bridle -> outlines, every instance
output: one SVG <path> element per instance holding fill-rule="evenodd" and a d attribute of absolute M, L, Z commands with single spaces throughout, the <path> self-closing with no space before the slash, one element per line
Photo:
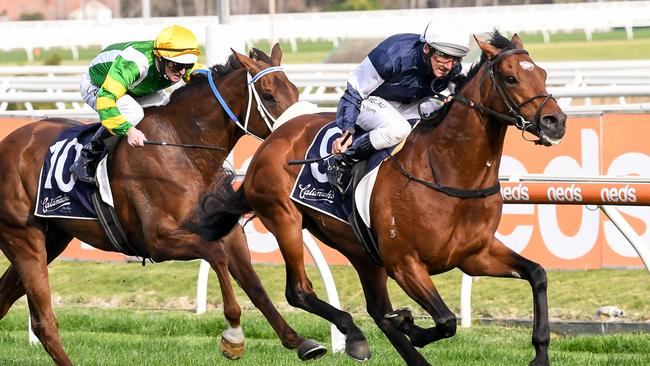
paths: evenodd
<path fill-rule="evenodd" d="M 276 118 L 272 116 L 266 107 L 262 103 L 258 92 L 254 86 L 255 83 L 264 76 L 270 73 L 277 72 L 283 72 L 283 68 L 279 66 L 272 66 L 258 72 L 254 77 L 247 71 L 248 104 L 243 125 L 235 115 L 219 92 L 213 80 L 211 70 L 200 69 L 195 71 L 196 72 L 206 75 L 210 86 L 214 95 L 230 118 L 234 121 L 236 125 L 246 133 L 251 135 L 263 141 L 263 138 L 248 130 L 248 125 L 252 104 L 253 97 L 256 100 L 257 108 L 260 115 L 264 121 L 269 131 L 273 131 L 273 126 L 276 122 Z"/>
<path fill-rule="evenodd" d="M 495 68 L 498 63 L 507 57 L 516 54 L 522 54 L 529 55 L 525 49 L 516 48 L 503 51 L 488 61 L 487 67 L 490 78 L 495 89 L 505 104 L 510 114 L 511 115 L 504 114 L 484 106 L 460 95 L 453 95 L 452 98 L 472 107 L 505 121 L 522 131 L 528 131 L 532 126 L 536 127 L 538 131 L 541 130 L 541 110 L 550 99 L 556 100 L 551 94 L 540 94 L 518 103 L 506 92 L 502 77 L 497 78 Z M 520 114 L 520 108 L 539 98 L 545 98 L 537 108 L 535 113 L 534 122 L 529 121 Z M 542 139 L 534 141 L 537 144 L 543 144 Z"/>
<path fill-rule="evenodd" d="M 502 78 L 496 78 L 495 66 L 506 57 L 516 54 L 529 54 L 525 49 L 511 49 L 502 52 L 493 58 L 488 60 L 488 72 L 495 89 L 506 105 L 511 115 L 504 114 L 484 106 L 460 95 L 453 95 L 452 99 L 460 102 L 505 121 L 523 131 L 527 131 L 531 126 L 535 126 L 540 130 L 540 118 L 541 110 L 548 100 L 554 97 L 550 94 L 543 94 L 537 95 L 519 103 L 515 102 L 505 89 Z M 444 194 L 448 196 L 462 199 L 481 198 L 485 198 L 500 192 L 500 184 L 498 180 L 495 184 L 489 187 L 481 189 L 468 189 L 445 186 L 439 183 L 437 175 L 435 171 L 431 149 L 429 147 L 428 155 L 433 181 L 428 181 L 417 177 L 409 173 L 397 159 L 390 159 L 397 167 L 402 175 L 413 181 L 419 183 Z M 538 98 L 545 98 L 536 110 L 534 123 L 527 120 L 518 112 L 520 108 Z M 445 100 L 446 96 L 433 91 L 437 99 Z M 539 144 L 544 144 L 540 138 L 534 143 Z"/>

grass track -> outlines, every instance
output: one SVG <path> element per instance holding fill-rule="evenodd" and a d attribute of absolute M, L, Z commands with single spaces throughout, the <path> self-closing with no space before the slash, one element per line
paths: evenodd
<path fill-rule="evenodd" d="M 137 311 L 126 309 L 96 309 L 69 307 L 56 309 L 64 343 L 73 361 L 80 365 L 214 365 L 302 365 L 294 352 L 284 349 L 259 313 L 253 311 L 244 313 L 243 322 L 247 340 L 247 352 L 242 360 L 228 361 L 218 354 L 218 335 L 225 326 L 222 316 L 213 311 L 201 316 L 179 311 Z M 460 329 L 455 337 L 424 347 L 423 353 L 430 363 L 441 365 L 526 365 L 534 355 L 528 328 L 479 327 Z M 553 336 L 550 353 L 552 364 L 572 366 L 595 365 L 647 366 L 650 362 L 650 334 L 635 335 L 623 335 L 567 337 Z M 13 310 L 0 324 L 0 365 L 50 365 L 51 361 L 42 348 L 27 346 L 25 325 L 26 307 L 20 306 Z M 402 362 L 397 354 L 367 316 L 359 316 L 354 319 L 367 334 L 374 356 L 368 365 L 398 365 Z M 329 346 L 329 326 L 325 321 L 303 313 L 289 312 L 284 314 L 294 328 L 306 337 L 315 339 Z M 307 364 L 316 366 L 325 365 L 358 365 L 345 355 L 328 353 L 325 357 Z"/>

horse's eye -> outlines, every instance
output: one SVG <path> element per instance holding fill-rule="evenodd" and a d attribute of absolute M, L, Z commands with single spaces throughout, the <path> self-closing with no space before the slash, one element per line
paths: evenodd
<path fill-rule="evenodd" d="M 271 93 L 265 92 L 262 95 L 263 100 L 266 102 L 272 103 L 275 102 L 275 98 L 274 97 Z"/>
<path fill-rule="evenodd" d="M 514 85 L 517 84 L 517 79 L 513 76 L 505 76 L 504 79 L 505 82 L 510 85 Z"/>

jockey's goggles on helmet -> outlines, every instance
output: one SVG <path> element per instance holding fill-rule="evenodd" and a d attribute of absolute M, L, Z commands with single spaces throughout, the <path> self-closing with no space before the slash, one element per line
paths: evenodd
<path fill-rule="evenodd" d="M 445 63 L 451 62 L 453 66 L 461 62 L 462 58 L 460 57 L 452 56 L 445 53 L 436 49 L 434 49 L 433 54 L 438 62 Z"/>
<path fill-rule="evenodd" d="M 182 71 L 183 70 L 191 70 L 194 65 L 193 63 L 189 64 L 179 63 L 169 60 L 165 59 L 164 61 L 170 71 L 177 73 Z"/>

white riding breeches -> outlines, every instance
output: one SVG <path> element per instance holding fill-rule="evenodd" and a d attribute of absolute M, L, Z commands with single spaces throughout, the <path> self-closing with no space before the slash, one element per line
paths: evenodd
<path fill-rule="evenodd" d="M 162 90 L 136 99 L 127 94 L 117 99 L 116 103 L 117 107 L 124 118 L 134 126 L 140 122 L 144 116 L 143 108 L 151 106 L 164 105 L 168 103 L 170 98 L 168 94 Z M 100 88 L 93 84 L 88 74 L 84 72 L 80 84 L 81 93 L 83 101 L 96 111 L 97 94 Z"/>
<path fill-rule="evenodd" d="M 409 134 L 411 130 L 411 126 L 407 120 L 411 118 L 418 118 L 417 109 L 417 103 L 407 105 L 394 102 L 390 102 L 380 97 L 374 96 L 370 96 L 361 103 L 360 113 L 357 118 L 356 124 L 364 130 L 369 131 L 369 138 L 373 147 L 378 150 L 393 146 L 403 141 Z"/>

